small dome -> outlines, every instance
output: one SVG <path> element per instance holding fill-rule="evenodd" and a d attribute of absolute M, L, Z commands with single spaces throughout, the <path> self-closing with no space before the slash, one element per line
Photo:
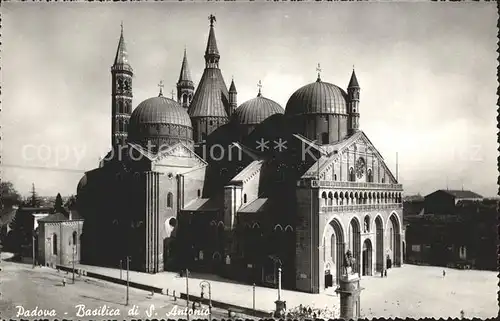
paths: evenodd
<path fill-rule="evenodd" d="M 191 127 L 191 121 L 186 111 L 174 100 L 161 96 L 150 98 L 140 103 L 133 112 L 130 119 L 130 126 L 133 127 L 142 124 L 156 124 L 160 123 L 167 124 L 172 124 Z"/>
<path fill-rule="evenodd" d="M 85 173 L 82 178 L 80 180 L 77 186 L 77 195 L 87 184 L 87 176 Z"/>
<path fill-rule="evenodd" d="M 318 79 L 318 81 L 307 85 L 300 88 L 292 94 L 286 105 L 285 114 L 288 115 L 313 114 L 342 114 L 347 115 L 347 95 L 345 91 L 336 85 L 324 82 Z"/>
<path fill-rule="evenodd" d="M 240 105 L 234 112 L 234 121 L 240 124 L 249 125 L 259 124 L 267 118 L 275 114 L 283 114 L 284 112 L 283 108 L 277 103 L 270 99 L 264 97 L 259 94 L 257 97 L 249 100 Z"/>

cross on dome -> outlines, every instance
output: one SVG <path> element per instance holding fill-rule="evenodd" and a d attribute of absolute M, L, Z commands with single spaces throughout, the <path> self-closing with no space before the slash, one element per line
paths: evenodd
<path fill-rule="evenodd" d="M 321 71 L 321 67 L 319 62 L 316 68 L 317 73 L 318 71 L 318 76 L 317 80 L 318 82 L 321 81 L 320 75 Z"/>
<path fill-rule="evenodd" d="M 260 79 L 257 85 L 259 89 L 259 91 L 257 97 L 258 97 L 262 96 L 261 92 L 262 84 Z"/>
<path fill-rule="evenodd" d="M 160 87 L 159 97 L 162 97 L 163 96 L 162 92 L 162 88 L 164 87 L 163 81 L 160 81 L 158 85 L 159 89 Z"/>

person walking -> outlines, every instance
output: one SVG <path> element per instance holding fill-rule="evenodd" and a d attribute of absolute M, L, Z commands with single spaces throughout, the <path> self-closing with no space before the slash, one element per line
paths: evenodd
<path fill-rule="evenodd" d="M 464 311 L 462 310 L 461 309 L 460 314 L 461 319 L 465 318 L 464 317 Z"/>
<path fill-rule="evenodd" d="M 384 276 L 387 277 L 387 269 L 385 269 Z"/>
<path fill-rule="evenodd" d="M 444 270 L 443 269 L 442 273 L 443 279 L 446 275 L 446 271 Z"/>

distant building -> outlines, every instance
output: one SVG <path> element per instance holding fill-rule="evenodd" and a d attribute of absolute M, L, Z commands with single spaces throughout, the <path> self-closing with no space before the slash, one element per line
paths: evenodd
<path fill-rule="evenodd" d="M 484 198 L 480 195 L 471 191 L 465 190 L 438 190 L 426 196 L 425 197 L 424 205 L 425 207 L 425 214 L 432 214 L 445 215 L 454 214 L 456 207 L 459 202 L 481 202 Z"/>
<path fill-rule="evenodd" d="M 38 220 L 38 227 L 37 234 L 38 238 L 37 243 L 37 260 L 39 264 L 47 266 L 64 265 L 71 265 L 74 259 L 75 263 L 80 263 L 80 237 L 82 233 L 83 223 L 83 219 L 73 209 L 68 217 L 61 213 L 52 214 Z"/>
<path fill-rule="evenodd" d="M 407 246 L 405 253 L 405 262 L 410 263 L 443 266 L 468 266 L 472 268 L 496 270 L 496 254 L 497 238 L 496 227 L 497 203 L 490 200 L 485 200 L 479 195 L 470 191 L 450 191 L 440 190 L 426 196 L 424 212 L 416 215 L 404 215 L 406 229 L 405 238 Z"/>

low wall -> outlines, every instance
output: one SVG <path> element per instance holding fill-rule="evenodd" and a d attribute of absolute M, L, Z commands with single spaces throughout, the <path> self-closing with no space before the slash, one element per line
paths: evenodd
<path fill-rule="evenodd" d="M 214 307 L 234 312 L 237 314 L 243 314 L 255 316 L 261 318 L 267 318 L 271 317 L 271 313 L 269 312 L 258 310 L 254 310 L 249 308 L 226 303 L 211 299 L 212 307 Z M 166 289 L 143 284 L 129 281 L 129 286 L 133 288 L 174 297 L 184 300 L 188 299 L 186 293 L 179 293 Z M 86 271 L 82 269 L 75 269 L 75 273 L 89 277 L 109 282 L 126 286 L 127 282 L 128 281 L 93 272 Z M 191 295 L 190 293 L 189 297 L 190 301 L 200 302 L 206 305 L 210 304 L 207 298 L 201 299 L 199 296 Z M 70 267 L 56 265 L 56 268 L 62 271 L 66 271 L 72 273 L 73 269 Z"/>

